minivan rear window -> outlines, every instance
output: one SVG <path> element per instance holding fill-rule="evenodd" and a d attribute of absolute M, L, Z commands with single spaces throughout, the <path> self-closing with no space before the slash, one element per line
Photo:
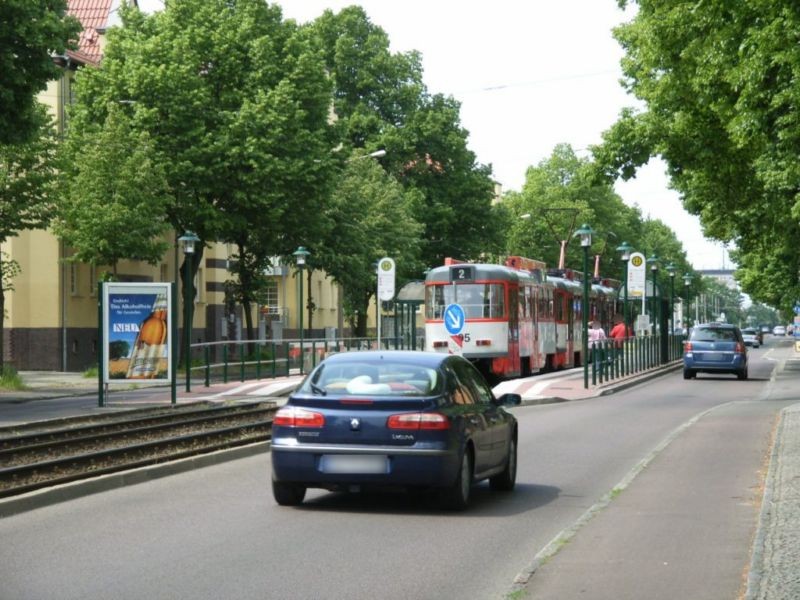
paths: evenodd
<path fill-rule="evenodd" d="M 692 333 L 691 338 L 692 341 L 706 341 L 710 342 L 717 341 L 737 341 L 737 337 L 734 329 L 726 328 L 709 328 L 695 328 Z"/>

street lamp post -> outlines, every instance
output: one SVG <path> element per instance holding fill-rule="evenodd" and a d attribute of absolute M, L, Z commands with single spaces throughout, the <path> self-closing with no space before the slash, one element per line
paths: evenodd
<path fill-rule="evenodd" d="M 311 254 L 301 245 L 293 254 L 296 260 L 296 264 L 298 268 L 298 313 L 299 327 L 300 373 L 303 374 L 304 368 L 304 352 L 303 343 L 304 339 L 303 324 L 303 273 L 307 257 Z"/>
<path fill-rule="evenodd" d="M 684 327 L 686 331 L 686 335 L 688 336 L 689 330 L 690 316 L 690 312 L 689 297 L 690 287 L 693 277 L 691 274 L 687 273 L 682 276 L 684 282 L 685 290 L 685 299 L 686 303 L 684 321 Z"/>
<path fill-rule="evenodd" d="M 669 352 L 671 359 L 672 349 L 672 339 L 674 335 L 674 284 L 677 268 L 671 261 L 666 267 L 668 273 L 670 278 L 670 291 L 669 314 L 669 333 L 666 339 L 670 340 Z"/>
<path fill-rule="evenodd" d="M 657 289 L 657 281 L 658 267 L 659 258 L 654 254 L 647 259 L 652 275 L 652 297 L 653 303 L 654 335 L 658 329 L 658 322 Z"/>
<path fill-rule="evenodd" d="M 186 392 L 191 392 L 191 344 L 193 317 L 194 291 L 194 286 L 192 274 L 194 269 L 192 263 L 195 250 L 195 244 L 201 240 L 193 231 L 187 231 L 177 240 L 181 243 L 185 258 L 184 293 L 184 307 L 185 369 L 186 373 L 185 388 Z"/>
<path fill-rule="evenodd" d="M 581 305 L 582 319 L 582 359 L 584 375 L 584 388 L 588 389 L 588 326 L 588 320 L 590 304 L 589 290 L 588 256 L 592 241 L 592 235 L 594 232 L 588 224 L 583 224 L 573 235 L 573 237 L 579 236 L 581 246 L 583 250 L 583 297 Z"/>

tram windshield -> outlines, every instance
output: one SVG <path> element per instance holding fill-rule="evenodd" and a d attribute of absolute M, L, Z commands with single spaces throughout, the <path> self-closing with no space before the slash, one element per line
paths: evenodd
<path fill-rule="evenodd" d="M 447 305 L 456 303 L 462 306 L 467 319 L 484 318 L 501 318 L 505 316 L 505 297 L 503 284 L 497 283 L 453 284 L 426 286 L 426 319 L 441 319 Z"/>

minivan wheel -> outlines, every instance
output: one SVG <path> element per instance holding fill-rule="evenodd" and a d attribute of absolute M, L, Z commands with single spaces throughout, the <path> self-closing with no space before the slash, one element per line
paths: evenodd
<path fill-rule="evenodd" d="M 693 371 L 689 369 L 684 369 L 683 372 L 683 378 L 686 380 L 692 379 L 695 375 Z"/>
<path fill-rule="evenodd" d="M 282 506 L 296 506 L 302 504 L 306 493 L 306 487 L 300 484 L 276 481 L 272 480 L 272 486 L 273 496 L 276 502 Z"/>
<path fill-rule="evenodd" d="M 748 372 L 746 368 L 736 373 L 739 380 L 747 380 L 748 378 Z"/>
<path fill-rule="evenodd" d="M 452 486 L 442 490 L 440 498 L 443 506 L 451 510 L 464 510 L 468 507 L 471 492 L 473 472 L 471 451 L 467 447 L 463 454 L 461 464 L 455 481 Z"/>

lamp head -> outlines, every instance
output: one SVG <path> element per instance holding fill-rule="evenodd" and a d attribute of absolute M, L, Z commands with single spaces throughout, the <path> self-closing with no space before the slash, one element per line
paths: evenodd
<path fill-rule="evenodd" d="M 665 267 L 671 278 L 674 278 L 676 275 L 677 268 L 675 264 L 671 262 Z"/>
<path fill-rule="evenodd" d="M 654 254 L 652 255 L 647 260 L 647 261 L 650 265 L 650 269 L 654 272 L 658 271 L 659 265 L 658 266 L 659 260 L 658 256 Z"/>
<path fill-rule="evenodd" d="M 625 240 L 621 245 L 616 248 L 617 251 L 621 253 L 621 259 L 626 262 L 630 259 L 630 256 L 634 250 L 632 246 Z"/>
<path fill-rule="evenodd" d="M 293 254 L 296 260 L 296 265 L 301 268 L 305 266 L 307 257 L 312 254 L 301 245 Z"/>
<path fill-rule="evenodd" d="M 693 277 L 691 274 L 687 273 L 682 277 L 686 287 L 690 286 L 690 285 L 692 281 Z"/>
<path fill-rule="evenodd" d="M 573 237 L 579 237 L 581 247 L 586 248 L 590 247 L 592 243 L 592 235 L 594 234 L 594 230 L 587 224 L 584 223 L 573 235 Z"/>
<path fill-rule="evenodd" d="M 193 231 L 187 230 L 184 234 L 177 239 L 181 243 L 184 254 L 194 254 L 195 250 L 195 244 L 201 240 Z"/>

